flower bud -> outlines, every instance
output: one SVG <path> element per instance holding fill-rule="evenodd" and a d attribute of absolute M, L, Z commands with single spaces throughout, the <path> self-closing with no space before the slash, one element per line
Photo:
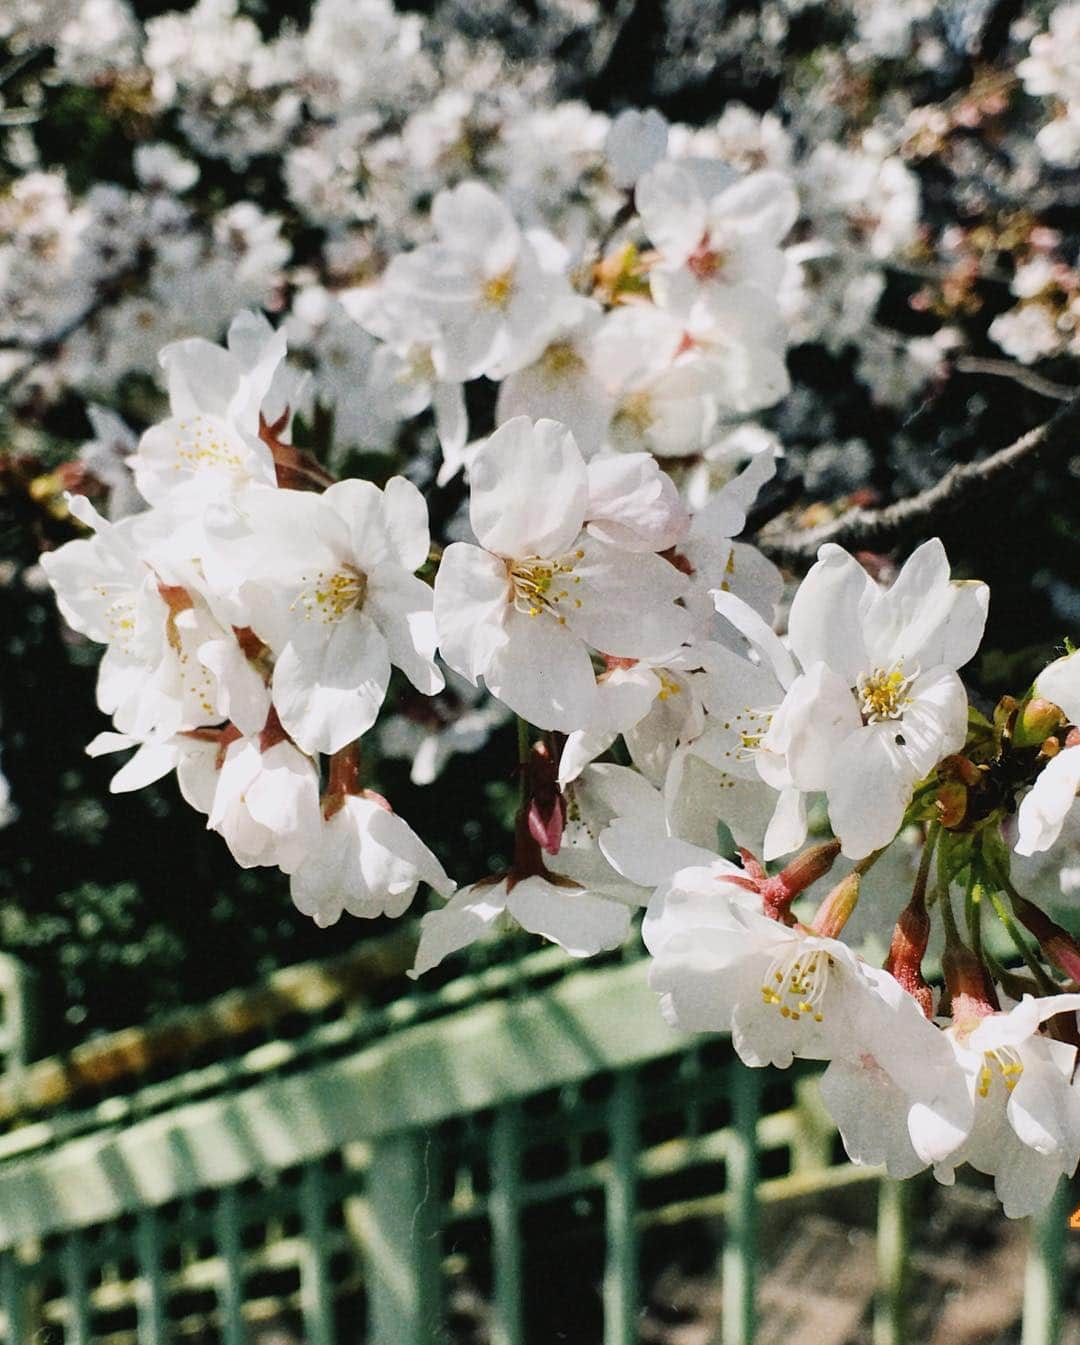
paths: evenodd
<path fill-rule="evenodd" d="M 1017 715 L 1013 730 L 1013 744 L 1021 748 L 1034 746 L 1040 743 L 1066 722 L 1066 717 L 1059 706 L 1041 697 L 1035 697 L 1024 704 Z"/>
<path fill-rule="evenodd" d="M 827 938 L 838 938 L 857 903 L 860 889 L 860 874 L 856 871 L 852 871 L 835 886 L 823 900 L 810 926 L 814 933 Z"/>
<path fill-rule="evenodd" d="M 922 975 L 921 964 L 928 945 L 931 923 L 925 904 L 925 892 L 918 890 L 900 915 L 895 926 L 884 969 L 891 974 L 904 990 L 914 998 L 928 1019 L 933 1018 L 933 996 L 931 988 Z"/>
<path fill-rule="evenodd" d="M 1035 905 L 1014 893 L 1011 897 L 1012 907 L 1018 919 L 1035 938 L 1046 957 L 1075 981 L 1080 982 L 1080 947 L 1072 936 Z"/>

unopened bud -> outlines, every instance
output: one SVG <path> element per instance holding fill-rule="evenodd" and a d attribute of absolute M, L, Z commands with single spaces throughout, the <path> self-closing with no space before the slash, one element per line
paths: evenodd
<path fill-rule="evenodd" d="M 1061 744 L 1058 738 L 1051 736 L 1046 739 L 1041 745 L 1039 755 L 1044 758 L 1051 759 L 1059 754 L 1061 750 Z"/>
<path fill-rule="evenodd" d="M 1011 902 L 1016 916 L 1038 942 L 1045 956 L 1074 981 L 1080 981 L 1080 947 L 1072 936 L 1034 904 L 1016 894 L 1011 894 Z"/>
<path fill-rule="evenodd" d="M 827 938 L 838 938 L 848 920 L 856 907 L 860 889 L 860 875 L 854 870 L 838 883 L 823 900 L 810 926 L 814 933 Z"/>
<path fill-rule="evenodd" d="M 931 988 L 922 975 L 921 964 L 928 945 L 931 923 L 926 907 L 924 893 L 918 890 L 898 918 L 884 967 L 908 994 L 914 998 L 928 1019 L 933 1018 L 933 997 Z"/>
<path fill-rule="evenodd" d="M 1066 722 L 1066 716 L 1059 706 L 1043 698 L 1037 697 L 1026 702 L 1017 715 L 1013 730 L 1013 744 L 1021 748 L 1034 746 L 1041 743 L 1058 728 Z"/>

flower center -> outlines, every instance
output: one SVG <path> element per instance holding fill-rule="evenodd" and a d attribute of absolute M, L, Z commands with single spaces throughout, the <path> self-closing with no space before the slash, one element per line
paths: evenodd
<path fill-rule="evenodd" d="M 565 624 L 565 618 L 558 609 L 561 602 L 572 600 L 573 608 L 580 609 L 582 605 L 581 598 L 572 595 L 573 586 L 581 584 L 580 576 L 572 575 L 575 564 L 585 556 L 584 550 L 579 549 L 564 556 L 550 558 L 530 557 L 508 562 L 508 574 L 511 584 L 513 604 L 516 610 L 531 617 L 536 617 L 546 610 L 552 613 L 560 624 Z"/>
<path fill-rule="evenodd" d="M 794 943 L 775 958 L 767 970 L 761 990 L 764 1004 L 778 1008 L 782 1017 L 796 1022 L 804 1015 L 811 1015 L 815 1022 L 823 1022 L 822 1002 L 827 988 L 833 958 L 818 948 L 805 949 Z"/>
<path fill-rule="evenodd" d="M 305 620 L 316 620 L 328 625 L 337 623 L 351 611 L 362 607 L 366 596 L 367 578 L 363 573 L 349 566 L 344 566 L 333 572 L 318 571 L 314 576 L 304 576 L 302 582 L 303 586 L 297 598 L 290 606 L 290 612 L 298 607 L 303 608 Z"/>
<path fill-rule="evenodd" d="M 622 422 L 640 435 L 648 430 L 655 420 L 651 395 L 646 391 L 642 390 L 629 395 L 619 407 L 615 419 Z"/>
<path fill-rule="evenodd" d="M 675 695 L 679 694 L 682 688 L 677 680 L 665 670 L 658 669 L 656 670 L 660 683 L 660 689 L 657 694 L 657 699 L 663 702 Z"/>
<path fill-rule="evenodd" d="M 512 267 L 495 276 L 491 277 L 484 283 L 481 294 L 483 306 L 490 309 L 504 310 L 508 307 L 513 293 L 514 285 L 514 275 Z"/>
<path fill-rule="evenodd" d="M 553 342 L 545 349 L 541 361 L 545 372 L 553 379 L 568 377 L 581 371 L 584 367 L 584 360 L 570 341 Z"/>
<path fill-rule="evenodd" d="M 206 417 L 196 415 L 193 419 L 179 422 L 176 427 L 175 461 L 174 470 L 197 471 L 211 469 L 221 469 L 236 473 L 241 472 L 244 466 L 244 457 L 227 428 Z"/>
<path fill-rule="evenodd" d="M 714 248 L 706 234 L 702 239 L 694 251 L 687 260 L 687 266 L 697 279 L 704 282 L 714 278 L 725 266 L 728 257 L 723 250 Z"/>
<path fill-rule="evenodd" d="M 918 667 L 911 675 L 904 675 L 903 658 L 890 668 L 879 667 L 867 674 L 861 674 L 858 679 L 856 689 L 864 722 L 868 724 L 900 719 L 903 715 L 904 707 L 910 704 L 912 698 L 907 693 L 919 674 Z"/>
<path fill-rule="evenodd" d="M 1011 1093 L 1018 1083 L 1024 1068 L 1018 1052 L 1012 1047 L 1003 1046 L 984 1052 L 984 1062 L 980 1069 L 978 1079 L 978 1096 L 986 1099 L 991 1089 L 995 1072 L 1000 1074 L 1007 1092 Z"/>

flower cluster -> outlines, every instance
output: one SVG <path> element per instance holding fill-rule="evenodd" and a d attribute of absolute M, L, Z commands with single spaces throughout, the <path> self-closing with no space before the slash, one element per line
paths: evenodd
<path fill-rule="evenodd" d="M 799 584 L 754 545 L 750 515 L 765 506 L 786 451 L 812 493 L 866 488 L 871 452 L 793 375 L 812 350 L 900 429 L 893 454 L 896 482 L 937 471 L 906 452 L 907 411 L 934 394 L 960 348 L 988 337 L 1024 363 L 1075 352 L 1076 280 L 1061 234 L 1003 210 L 983 229 L 927 222 L 916 164 L 932 162 L 982 181 L 957 148 L 965 133 L 1004 116 L 1005 83 L 930 114 L 901 95 L 875 118 L 859 110 L 859 73 L 878 59 L 933 66 L 935 37 L 925 5 L 851 5 L 852 46 L 785 119 L 732 105 L 707 129 L 671 125 L 651 108 L 607 116 L 555 98 L 548 69 L 494 81 L 494 57 L 378 0 L 315 0 L 306 25 L 264 32 L 230 0 L 207 0 L 140 25 L 125 0 L 16 7 L 4 33 L 13 49 L 51 46 L 57 78 L 88 83 L 138 127 L 171 127 L 169 141 L 139 133 L 128 182 L 77 190 L 14 129 L 2 143 L 25 169 L 0 200 L 0 367 L 24 426 L 78 391 L 123 408 L 90 407 L 93 440 L 28 490 L 78 533 L 40 560 L 70 628 L 103 647 L 96 694 L 113 727 L 89 744 L 92 755 L 128 751 L 111 788 L 130 791 L 170 776 L 241 866 L 281 869 L 298 909 L 318 922 L 402 915 L 428 885 L 413 975 L 516 923 L 581 958 L 623 946 L 639 919 L 663 1013 L 681 1028 L 728 1032 L 748 1066 L 827 1060 L 823 1093 L 852 1157 L 904 1177 L 929 1166 L 946 1182 L 963 1162 L 994 1176 L 1007 1214 L 1035 1211 L 1080 1157 L 1080 1096 L 1074 1087 L 1080 948 L 1016 883 L 1075 844 L 1080 782 L 1080 656 L 1070 650 L 1027 687 L 980 710 L 960 680 L 985 634 L 989 586 L 954 577 L 941 541 L 923 541 L 902 563 L 826 543 Z M 509 720 L 518 720 L 517 802 L 509 863 L 452 875 L 376 788 L 372 762 L 404 755 L 416 785 L 433 784 L 454 752 L 477 752 Z M 1036 35 L 1018 78 L 1073 111 L 1068 58 Z M 883 855 L 920 853 L 899 900 L 879 887 Z M 900 274 L 909 317 L 944 320 L 910 340 L 888 324 Z M 1018 307 L 972 325 L 1003 265 Z M 251 184 L 270 160 L 280 164 L 274 191 L 216 198 L 213 183 Z M 891 946 L 884 967 L 872 965 L 858 927 L 869 910 Z"/>

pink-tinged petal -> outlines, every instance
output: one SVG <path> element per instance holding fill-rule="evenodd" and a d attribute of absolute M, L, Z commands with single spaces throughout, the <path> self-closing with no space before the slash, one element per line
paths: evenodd
<path fill-rule="evenodd" d="M 364 613 L 374 621 L 385 638 L 391 662 L 403 671 L 416 688 L 424 694 L 433 695 L 444 687 L 444 678 L 433 662 L 437 641 L 432 590 L 417 577 L 392 562 L 379 567 L 370 574 Z"/>
<path fill-rule="evenodd" d="M 539 728 L 554 729 L 569 733 L 579 728 L 591 727 L 596 713 L 597 688 L 591 661 L 580 639 L 547 612 L 531 617 L 510 608 L 505 621 L 506 641 L 494 651 L 483 674 L 489 691 L 520 716 Z"/>
<path fill-rule="evenodd" d="M 826 544 L 820 550 L 818 559 L 800 586 L 793 600 L 788 625 L 791 648 L 804 668 L 822 661 L 843 677 L 849 686 L 854 686 L 859 675 L 867 670 L 868 659 L 863 636 L 863 615 L 877 592 L 876 586 L 855 559 L 836 545 Z"/>
<path fill-rule="evenodd" d="M 917 779 L 902 748 L 895 743 L 895 726 L 891 724 L 870 724 L 849 735 L 836 750 L 832 759 L 827 792 L 830 821 L 834 831 L 841 841 L 843 854 L 852 859 L 861 859 L 890 842 L 897 833 Z"/>
<path fill-rule="evenodd" d="M 567 597 L 558 601 L 557 608 L 570 628 L 596 650 L 618 657 L 647 658 L 658 662 L 674 654 L 693 635 L 692 622 L 686 609 L 675 604 L 685 591 L 685 578 L 673 565 L 653 554 L 628 552 L 585 536 L 578 547 L 585 555 L 576 561 L 566 583 Z"/>
<path fill-rule="evenodd" d="M 632 913 L 631 908 L 621 902 L 593 895 L 584 889 L 556 886 L 542 878 L 531 877 L 515 885 L 508 895 L 506 910 L 524 929 L 552 940 L 572 956 L 585 957 L 620 946 L 628 935 Z"/>
<path fill-rule="evenodd" d="M 534 426 L 526 417 L 518 417 L 499 427 L 477 452 L 470 466 L 470 519 L 475 536 L 485 549 L 506 557 L 555 556 L 570 550 L 582 527 L 587 499 L 586 465 L 570 432 L 556 421 L 540 420 Z"/>
<path fill-rule="evenodd" d="M 374 622 L 362 612 L 352 612 L 334 625 L 327 639 L 325 629 L 320 626 L 309 636 L 293 639 L 278 658 L 273 677 L 273 699 L 282 723 L 297 744 L 306 752 L 335 752 L 367 731 L 374 723 L 385 696 L 391 670 L 386 640 Z"/>
<path fill-rule="evenodd" d="M 447 664 L 475 685 L 478 677 L 485 674 L 494 655 L 508 640 L 506 625 L 510 612 L 510 584 L 505 563 L 498 557 L 478 547 L 458 542 L 447 547 L 442 557 L 434 585 L 433 606 L 440 653 Z"/>
<path fill-rule="evenodd" d="M 407 974 L 414 979 L 438 965 L 448 956 L 492 932 L 505 910 L 507 894 L 505 880 L 497 883 L 470 886 L 456 893 L 442 909 L 429 912 L 422 918 L 420 938 L 413 967 Z"/>

